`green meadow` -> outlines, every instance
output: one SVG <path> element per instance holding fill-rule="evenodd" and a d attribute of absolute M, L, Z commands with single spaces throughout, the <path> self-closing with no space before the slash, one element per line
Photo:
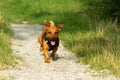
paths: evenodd
<path fill-rule="evenodd" d="M 119 9 L 119 2 L 120 1 L 116 0 L 113 3 L 113 4 L 106 4 L 113 0 L 102 1 L 104 0 L 92 0 L 94 1 L 86 0 L 0 0 L 0 15 L 2 15 L 4 19 L 4 23 L 7 23 L 7 25 L 13 23 L 25 23 L 25 22 L 29 24 L 42 24 L 44 19 L 49 20 L 53 20 L 56 24 L 60 23 L 64 24 L 64 28 L 60 34 L 60 37 L 65 47 L 76 54 L 78 56 L 79 62 L 83 62 L 86 64 L 90 64 L 92 69 L 93 68 L 97 70 L 107 69 L 111 71 L 111 73 L 116 74 L 114 75 L 120 76 L 120 28 L 119 23 L 120 11 L 116 11 Z M 11 41 L 9 37 L 11 37 L 12 32 L 6 27 L 0 23 L 0 45 L 0 56 L 0 65 L 14 64 L 9 60 L 14 56 L 8 56 L 9 54 L 5 55 L 1 54 L 1 52 L 5 51 L 5 53 L 10 53 L 12 52 L 10 48 L 11 45 L 10 42 Z M 8 49 L 7 50 L 3 50 L 3 46 L 5 46 L 5 49 Z M 2 57 L 1 58 L 2 55 L 7 57 L 6 58 Z M 115 7 L 110 7 L 114 4 Z M 6 39 L 5 35 L 6 36 L 8 37 Z"/>

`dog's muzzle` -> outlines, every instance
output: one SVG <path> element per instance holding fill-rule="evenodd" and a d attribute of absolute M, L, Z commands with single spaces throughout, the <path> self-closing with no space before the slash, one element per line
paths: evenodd
<path fill-rule="evenodd" d="M 54 46 L 56 43 L 56 38 L 52 37 L 50 40 L 51 45 Z"/>

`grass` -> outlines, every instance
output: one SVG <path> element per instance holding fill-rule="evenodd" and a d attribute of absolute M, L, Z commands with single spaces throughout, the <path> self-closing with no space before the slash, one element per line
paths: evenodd
<path fill-rule="evenodd" d="M 6 76 L 0 75 L 0 80 L 14 80 L 16 79 L 12 76 Z"/>
<path fill-rule="evenodd" d="M 73 35 L 69 33 L 65 34 L 67 33 L 63 33 L 61 34 L 66 36 L 62 36 L 62 39 L 67 42 L 64 43 L 67 48 L 73 52 L 79 57 L 80 57 L 80 62 L 81 61 L 87 64 L 90 64 L 93 69 L 93 67 L 98 70 L 106 69 L 111 70 L 111 73 L 113 73 L 119 76 L 120 76 L 119 71 L 120 73 L 120 63 L 119 58 L 120 60 L 120 53 L 119 55 L 120 51 L 120 28 L 117 28 L 117 25 L 115 23 L 110 22 L 106 23 L 99 23 L 99 25 L 97 26 L 95 30 L 91 30 L 86 32 L 87 33 L 77 32 L 74 34 Z M 82 57 L 84 58 L 81 59 L 81 57 Z"/>
<path fill-rule="evenodd" d="M 0 18 L 0 70 L 7 69 L 9 69 L 11 65 L 13 67 L 14 65 L 15 67 L 16 61 L 18 57 L 14 54 L 13 53 L 11 49 L 11 39 L 13 34 L 11 30 L 7 27 L 6 26 L 8 25 L 5 24 L 3 19 L 1 15 Z"/>
<path fill-rule="evenodd" d="M 1 14 L 4 15 L 5 21 L 8 23 L 22 23 L 25 21 L 28 23 L 35 23 L 42 24 L 43 20 L 48 19 L 46 20 L 51 20 L 55 21 L 56 25 L 57 23 L 61 23 L 65 24 L 65 26 L 60 35 L 61 38 L 64 42 L 64 46 L 66 47 L 73 52 L 79 57 L 80 57 L 80 61 L 81 61 L 87 64 L 90 64 L 92 68 L 98 69 L 99 70 L 108 68 L 106 69 L 108 69 L 113 73 L 119 76 L 120 76 L 120 65 L 119 67 L 120 61 L 119 62 L 120 56 L 119 54 L 120 52 L 120 32 L 119 34 L 120 29 L 116 22 L 111 22 L 111 20 L 105 21 L 107 20 L 101 20 L 94 10 L 89 14 L 86 11 L 89 6 L 85 5 L 83 0 L 37 0 L 0 0 L 0 6 Z M 85 1 L 87 3 L 89 3 L 89 0 L 87 2 Z M 99 16 L 101 14 L 100 12 Z"/>

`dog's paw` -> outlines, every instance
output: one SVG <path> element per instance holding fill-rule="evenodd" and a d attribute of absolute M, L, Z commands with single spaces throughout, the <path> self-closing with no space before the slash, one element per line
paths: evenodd
<path fill-rule="evenodd" d="M 54 60 L 54 57 L 50 57 L 49 60 L 52 61 Z"/>
<path fill-rule="evenodd" d="M 45 61 L 45 63 L 50 63 L 50 61 Z"/>
<path fill-rule="evenodd" d="M 45 61 L 45 63 L 50 63 L 49 58 L 46 58 Z"/>
<path fill-rule="evenodd" d="M 42 52 L 43 51 L 43 47 L 40 47 L 40 51 Z"/>

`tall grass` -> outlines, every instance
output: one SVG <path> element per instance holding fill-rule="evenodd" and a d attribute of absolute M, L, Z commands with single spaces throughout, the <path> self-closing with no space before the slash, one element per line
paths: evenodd
<path fill-rule="evenodd" d="M 87 11 L 87 10 L 91 9 L 90 5 L 95 5 L 93 3 L 93 1 L 91 4 L 91 1 L 87 0 L 41 0 L 0 0 L 0 7 L 1 11 L 4 15 L 5 16 L 5 20 L 10 23 L 21 23 L 24 21 L 28 22 L 29 23 L 37 23 L 42 24 L 43 20 L 48 19 L 46 20 L 51 20 L 55 21 L 56 25 L 57 23 L 61 23 L 65 24 L 65 26 L 60 35 L 60 36 L 64 43 L 65 48 L 66 47 L 73 52 L 79 57 L 81 58 L 82 57 L 81 61 L 82 61 L 87 64 L 90 64 L 92 68 L 93 67 L 97 69 L 107 69 L 111 70 L 111 72 L 116 74 L 120 76 L 120 65 L 119 67 L 120 61 L 119 62 L 120 54 L 119 56 L 120 50 L 120 30 L 119 26 L 115 23 L 110 21 L 111 20 L 105 21 L 107 20 L 101 20 L 99 17 L 100 14 L 101 16 L 101 13 L 98 15 L 94 9 Z M 86 3 L 89 4 L 87 7 Z M 100 5 L 97 3 L 95 3 L 96 6 L 96 4 Z M 95 1 L 97 0 L 93 0 Z"/>
<path fill-rule="evenodd" d="M 79 57 L 83 56 L 83 58 L 81 59 L 84 63 L 89 64 L 90 64 L 92 68 L 93 67 L 99 70 L 103 69 L 107 69 L 111 70 L 111 72 L 116 74 L 120 76 L 119 71 L 120 73 L 120 59 L 119 61 L 120 57 L 120 28 L 118 28 L 118 27 L 115 23 L 109 22 L 105 23 L 105 22 L 100 23 L 98 25 L 95 30 L 91 30 L 84 33 L 80 32 L 76 32 L 75 34 L 69 33 L 63 33 L 61 34 L 65 36 L 62 36 L 62 39 L 66 42 L 64 43 L 67 48 L 73 52 Z"/>

